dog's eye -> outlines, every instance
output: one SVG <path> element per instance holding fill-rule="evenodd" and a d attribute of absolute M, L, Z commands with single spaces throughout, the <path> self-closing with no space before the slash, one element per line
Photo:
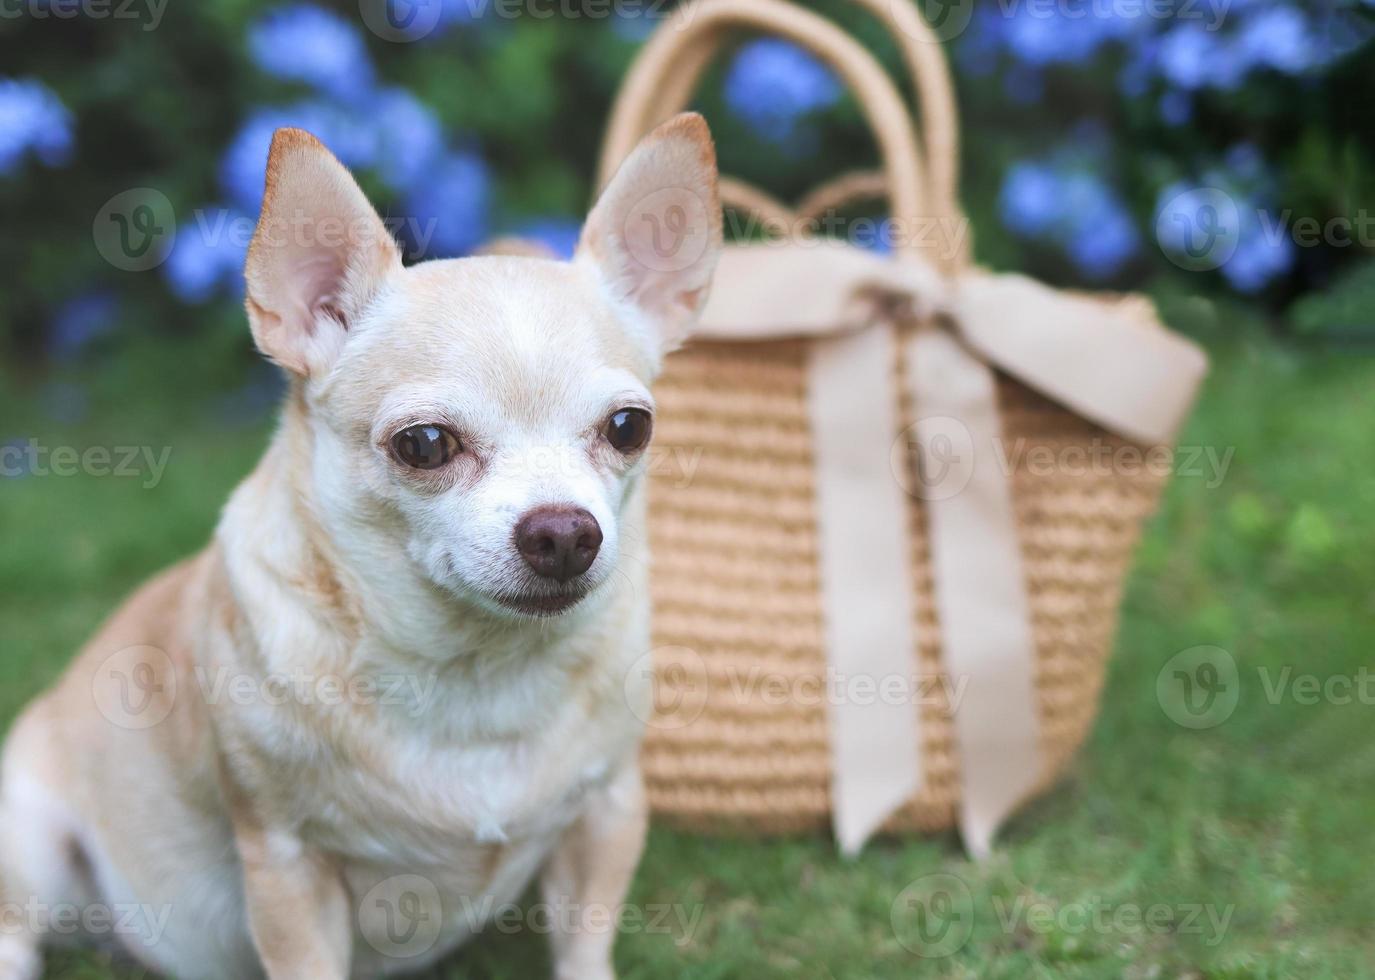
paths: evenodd
<path fill-rule="evenodd" d="M 652 429 L 651 415 L 643 409 L 622 409 L 611 416 L 606 425 L 605 436 L 610 445 L 621 453 L 628 454 L 643 448 L 649 440 Z"/>
<path fill-rule="evenodd" d="M 458 438 L 447 430 L 436 425 L 424 424 L 410 427 L 398 433 L 392 440 L 392 450 L 400 461 L 414 469 L 433 470 L 445 465 L 459 452 L 460 446 Z"/>

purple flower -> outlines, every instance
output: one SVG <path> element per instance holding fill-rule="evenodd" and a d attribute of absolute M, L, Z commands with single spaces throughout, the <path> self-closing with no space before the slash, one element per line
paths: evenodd
<path fill-rule="evenodd" d="M 1083 62 L 1092 57 L 1106 44 L 1127 39 L 1145 29 L 1149 22 L 1146 17 L 1112 10 L 1096 4 L 1073 6 L 1023 3 L 1004 6 L 1001 12 L 997 6 L 982 8 L 977 24 L 978 33 L 984 37 L 981 45 L 1000 44 L 1023 66 L 1036 67 Z"/>
<path fill-rule="evenodd" d="M 865 219 L 856 222 L 850 237 L 851 243 L 879 255 L 892 255 L 895 242 L 895 231 L 892 219 L 886 217 L 872 221 Z"/>
<path fill-rule="evenodd" d="M 202 208 L 195 211 L 195 220 L 183 223 L 163 268 L 163 273 L 173 292 L 186 304 L 202 304 L 222 292 L 243 289 L 242 272 L 254 226 L 253 220 L 243 213 L 223 208 Z"/>
<path fill-rule="evenodd" d="M 1073 61 L 1082 56 L 1084 35 L 1067 31 L 1061 18 L 1042 15 L 1026 6 L 1019 6 L 1014 14 L 1006 19 L 1004 38 L 1007 49 L 1021 62 L 1042 67 L 1060 61 Z"/>
<path fill-rule="evenodd" d="M 31 153 L 49 167 L 64 164 L 70 156 L 74 141 L 72 115 L 57 96 L 44 84 L 33 78 L 17 79 L 0 78 L 0 176 L 7 175 L 15 170 L 25 155 Z"/>
<path fill-rule="evenodd" d="M 483 19 L 489 11 L 493 0 L 441 0 L 440 24 L 445 27 L 460 26 L 470 24 Z"/>
<path fill-rule="evenodd" d="M 1289 7 L 1276 6 L 1260 10 L 1243 24 L 1240 36 L 1240 46 L 1248 62 L 1269 67 L 1292 74 L 1297 74 L 1312 66 L 1317 60 L 1314 42 L 1306 19 L 1299 10 Z"/>
<path fill-rule="evenodd" d="M 82 293 L 63 303 L 55 313 L 49 327 L 48 348 L 56 358 L 65 359 L 78 355 L 93 341 L 106 334 L 115 326 L 119 313 L 118 300 L 108 289 Z"/>
<path fill-rule="evenodd" d="M 1115 273 L 1138 251 L 1139 239 L 1130 215 L 1117 193 L 1096 174 L 1087 171 L 1071 174 L 1063 184 L 1064 205 L 1067 223 L 1062 240 L 1071 258 L 1082 273 L 1093 279 L 1104 279 Z"/>
<path fill-rule="evenodd" d="M 1142 38 L 1132 47 L 1127 61 L 1119 74 L 1118 83 L 1122 92 L 1129 97 L 1136 98 L 1146 94 L 1159 67 L 1161 44 L 1156 36 L 1147 36 Z"/>
<path fill-rule="evenodd" d="M 1156 204 L 1156 233 L 1158 242 L 1164 251 L 1206 263 L 1205 268 L 1217 264 L 1211 256 L 1221 256 L 1238 237 L 1239 213 L 1233 198 L 1219 187 L 1190 185 L 1184 182 L 1175 182 L 1161 191 Z"/>
<path fill-rule="evenodd" d="M 329 11 L 307 4 L 298 4 L 270 12 L 249 29 L 249 49 L 255 63 L 264 71 L 277 78 L 302 81 L 329 95 L 342 98 L 355 97 L 366 91 L 372 80 L 372 67 L 362 37 L 350 22 Z"/>
<path fill-rule="evenodd" d="M 1028 4 L 1022 4 L 1008 20 L 1005 33 L 1006 48 L 1021 62 L 1036 66 L 1083 61 L 1094 53 L 1109 36 L 1101 28 L 1105 20 L 1090 13 L 1073 19 L 1050 11 L 1037 10 Z"/>
<path fill-rule="evenodd" d="M 1096 174 L 1085 172 L 1076 172 L 1067 176 L 1061 183 L 1061 203 L 1064 213 L 1072 217 L 1076 215 L 1086 215 L 1092 218 L 1111 208 L 1113 199 L 1113 192 Z"/>
<path fill-rule="evenodd" d="M 243 208 L 256 212 L 260 206 L 265 183 L 265 170 L 273 134 L 279 127 L 289 124 L 285 114 L 277 110 L 258 110 L 246 120 L 225 151 L 220 163 L 220 184 L 230 200 Z"/>
<path fill-rule="evenodd" d="M 1004 224 L 1015 233 L 1027 237 L 1034 237 L 1047 233 L 1063 214 L 1062 199 L 1062 187 L 1059 175 L 1050 167 L 1035 162 L 1018 162 L 1009 170 L 1004 179 L 999 199 L 1000 213 Z"/>
<path fill-rule="evenodd" d="M 841 90 L 837 80 L 830 70 L 802 49 L 790 42 L 776 39 L 764 39 L 751 42 L 740 49 L 731 66 L 725 81 L 725 99 L 732 111 L 770 141 L 781 143 L 789 140 L 795 135 L 799 121 L 803 116 L 834 104 L 839 98 Z"/>
<path fill-rule="evenodd" d="M 243 124 L 225 152 L 220 165 L 220 179 L 223 190 L 233 204 L 250 214 L 256 214 L 261 204 L 267 158 L 273 135 L 278 128 L 295 127 L 307 130 L 321 140 L 346 166 L 363 168 L 375 164 L 378 152 L 378 124 L 364 113 L 355 113 L 341 106 L 319 101 L 307 101 L 291 107 L 266 107 L 255 110 Z"/>
<path fill-rule="evenodd" d="M 1295 261 L 1295 246 L 1293 241 L 1279 229 L 1278 223 L 1262 219 L 1262 210 L 1252 205 L 1241 212 L 1240 234 L 1235 251 L 1221 267 L 1221 272 L 1231 286 L 1239 292 L 1249 294 L 1258 292 L 1275 279 L 1289 272 Z"/>
<path fill-rule="evenodd" d="M 529 222 L 516 230 L 517 236 L 538 242 L 548 248 L 558 257 L 566 259 L 573 257 L 581 232 L 581 222 L 570 218 L 552 217 Z"/>
<path fill-rule="evenodd" d="M 418 236 L 413 245 L 432 256 L 455 256 L 467 253 L 487 237 L 491 177 L 485 161 L 474 152 L 460 152 L 446 156 L 412 188 L 406 199 L 408 215 L 414 226 L 407 230 Z"/>
<path fill-rule="evenodd" d="M 1081 274 L 1092 280 L 1110 279 L 1140 251 L 1140 236 L 1131 213 L 1117 192 L 1090 167 L 1097 167 L 1099 159 L 1106 155 L 1102 134 L 1092 123 L 1077 126 L 1074 142 L 1053 153 L 1049 161 L 1025 161 L 1014 164 L 1005 177 L 998 202 L 1003 223 L 1018 236 L 1053 242 L 1062 248 Z"/>
<path fill-rule="evenodd" d="M 1295 244 L 1259 202 L 1265 197 L 1263 166 L 1253 148 L 1243 143 L 1228 153 L 1229 165 L 1236 167 L 1230 174 L 1215 169 L 1204 177 L 1211 186 L 1191 186 L 1180 181 L 1162 190 L 1157 207 L 1157 235 L 1162 249 L 1184 259 L 1184 268 L 1219 269 L 1232 288 L 1243 293 L 1255 293 L 1292 269 L 1295 259 Z M 1241 188 L 1235 178 L 1244 174 L 1242 181 L 1253 189 Z"/>
<path fill-rule="evenodd" d="M 1091 280 L 1106 280 L 1117 274 L 1140 250 L 1140 236 L 1131 215 L 1114 194 L 1101 201 L 1098 211 L 1079 215 L 1075 221 L 1076 227 L 1068 248 L 1069 256 L 1081 273 Z"/>
<path fill-rule="evenodd" d="M 1174 86 L 1190 91 L 1200 89 L 1209 84 L 1216 71 L 1216 62 L 1230 57 L 1228 49 L 1216 33 L 1207 31 L 1198 23 L 1190 21 L 1178 24 L 1162 38 L 1159 53 L 1159 71 Z"/>
<path fill-rule="evenodd" d="M 390 88 L 379 92 L 372 102 L 370 113 L 376 124 L 377 167 L 382 180 L 395 190 L 404 189 L 421 180 L 444 151 L 444 136 L 440 122 L 431 109 L 403 88 Z"/>

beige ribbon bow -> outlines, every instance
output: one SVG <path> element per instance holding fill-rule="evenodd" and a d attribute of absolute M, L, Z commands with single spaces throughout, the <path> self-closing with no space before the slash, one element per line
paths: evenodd
<path fill-rule="evenodd" d="M 1056 291 L 1025 277 L 972 271 L 949 283 L 917 258 L 887 259 L 834 240 L 812 239 L 727 246 L 697 336 L 718 341 L 813 336 L 808 397 L 816 447 L 820 545 L 828 657 L 833 679 L 869 678 L 885 696 L 861 701 L 836 690 L 831 698 L 832 795 L 837 839 L 844 853 L 854 854 L 896 809 L 921 789 L 920 737 L 913 718 L 913 600 L 903 488 L 894 473 L 911 463 L 909 447 L 924 466 L 906 489 L 922 496 L 928 517 L 935 594 L 946 673 L 964 683 L 954 721 L 962 761 L 961 832 L 971 855 L 985 857 L 1002 822 L 1028 796 L 1043 774 L 1033 675 L 1035 655 L 1009 480 L 998 464 L 999 418 L 993 369 L 1000 369 L 1109 430 L 1148 444 L 1172 443 L 1206 371 L 1206 357 L 1196 345 L 1160 327 L 1128 298 L 1115 302 Z M 902 344 L 903 381 L 917 413 L 910 446 L 902 439 L 892 367 Z M 894 319 L 947 322 L 954 332 L 930 326 L 900 333 Z"/>

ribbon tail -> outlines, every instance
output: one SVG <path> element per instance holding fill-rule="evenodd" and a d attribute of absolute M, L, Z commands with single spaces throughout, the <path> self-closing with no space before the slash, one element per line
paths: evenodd
<path fill-rule="evenodd" d="M 917 413 L 916 434 L 928 523 L 936 606 L 941 628 L 944 667 L 954 686 L 954 722 L 961 758 L 962 784 L 960 826 L 967 850 L 976 858 L 987 857 L 1002 821 L 1029 795 L 1042 775 L 1034 673 L 1035 653 L 1009 475 L 999 463 L 1001 428 L 993 370 L 943 330 L 922 328 L 908 342 L 905 377 Z M 923 482 L 937 468 L 944 469 L 936 483 Z"/>
<path fill-rule="evenodd" d="M 894 327 L 883 323 L 851 335 L 822 340 L 813 345 L 809 367 L 809 408 L 814 435 L 819 523 L 818 534 L 828 667 L 833 809 L 836 837 L 844 855 L 854 856 L 889 816 L 918 792 L 923 778 L 914 677 L 914 592 L 906 525 L 907 501 L 890 468 L 890 449 L 899 427 L 897 388 L 892 380 L 898 352 Z"/>

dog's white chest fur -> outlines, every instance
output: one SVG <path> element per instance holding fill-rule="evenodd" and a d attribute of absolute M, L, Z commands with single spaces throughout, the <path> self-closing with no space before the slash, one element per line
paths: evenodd
<path fill-rule="evenodd" d="M 463 690 L 464 680 L 451 683 L 428 676 L 417 689 L 425 692 L 417 702 L 387 706 L 380 715 L 357 718 L 341 745 L 322 746 L 299 761 L 321 780 L 301 802 L 309 808 L 311 799 L 331 799 L 330 808 L 307 819 L 310 836 L 329 841 L 331 850 L 363 860 L 410 862 L 429 859 L 451 861 L 454 843 L 483 847 L 548 835 L 568 825 L 586 791 L 603 783 L 633 742 L 634 719 L 625 703 L 595 701 L 596 708 L 560 693 L 568 682 L 555 676 L 523 677 L 524 673 L 559 674 L 558 668 L 529 664 L 474 690 Z M 601 664 L 589 669 L 614 673 L 615 665 Z M 530 692 L 531 685 L 545 688 L 548 693 Z"/>
<path fill-rule="evenodd" d="M 325 706 L 263 706 L 261 719 L 234 712 L 231 745 L 260 759 L 267 754 L 273 787 L 269 792 L 285 803 L 298 841 L 335 862 L 356 904 L 355 976 L 411 971 L 443 956 L 510 908 L 591 799 L 602 799 L 610 781 L 634 766 L 640 727 L 635 711 L 637 615 L 625 623 L 614 600 L 570 636 L 533 649 L 486 651 L 472 662 L 422 666 L 400 683 L 390 676 L 374 687 L 384 704 Z"/>

